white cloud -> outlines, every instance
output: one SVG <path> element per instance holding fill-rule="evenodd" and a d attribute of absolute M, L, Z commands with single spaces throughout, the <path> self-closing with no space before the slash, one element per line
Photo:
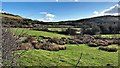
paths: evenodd
<path fill-rule="evenodd" d="M 96 15 L 100 13 L 96 11 L 92 12 Z"/>
<path fill-rule="evenodd" d="M 117 13 L 118 13 L 118 8 L 120 8 L 120 5 L 118 4 L 117 4 L 113 6 L 107 9 L 106 9 L 101 12 L 102 14 L 105 13 L 112 13 L 110 12 L 114 13 L 112 12 Z"/>
<path fill-rule="evenodd" d="M 40 19 L 37 20 L 47 22 L 52 22 L 54 19 L 55 15 L 47 12 L 40 12 L 40 15 L 41 13 L 44 17 Z"/>
<path fill-rule="evenodd" d="M 1 10 L 0 9 L 0 13 L 7 13 L 5 11 Z"/>
<path fill-rule="evenodd" d="M 120 10 L 120 5 L 119 4 L 115 4 L 117 5 L 111 6 L 111 7 L 100 12 L 95 11 L 92 13 L 96 14 L 90 17 L 93 17 L 99 16 L 110 15 L 120 15 L 120 11 L 117 10 Z"/>
<path fill-rule="evenodd" d="M 46 14 L 46 17 L 53 18 L 56 16 L 52 14 L 47 13 L 49 14 Z"/>
<path fill-rule="evenodd" d="M 53 18 L 41 18 L 36 20 L 46 22 L 52 22 L 53 20 Z"/>

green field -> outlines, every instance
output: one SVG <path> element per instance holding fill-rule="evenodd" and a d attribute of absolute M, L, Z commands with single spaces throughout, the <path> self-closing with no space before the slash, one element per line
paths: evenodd
<path fill-rule="evenodd" d="M 40 50 L 42 49 L 36 50 L 36 49 L 25 51 L 26 52 L 20 55 L 21 56 L 18 60 L 18 62 L 19 62 L 21 66 L 75 66 L 79 58 L 81 53 L 83 53 L 82 59 L 81 60 L 79 64 L 77 65 L 82 66 L 106 66 L 108 64 L 112 64 L 110 65 L 117 66 L 118 64 L 118 52 L 108 52 L 96 49 L 98 48 L 96 47 L 90 47 L 84 44 L 79 44 L 79 46 L 77 45 L 65 44 L 67 45 L 63 45 L 67 47 L 67 49 L 66 50 L 54 51 Z M 16 34 L 20 34 L 22 31 L 28 34 L 29 35 L 38 37 L 36 36 L 42 36 L 59 37 L 68 37 L 68 36 L 60 34 L 52 33 L 51 32 L 39 31 L 24 29 L 19 29 L 11 28 L 11 30 L 15 33 L 16 31 Z M 20 50 L 22 51 L 18 51 L 17 53 L 23 52 L 25 50 Z M 112 47 L 116 47 L 114 44 Z"/>
<path fill-rule="evenodd" d="M 105 38 L 120 38 L 120 34 L 101 34 L 100 36 L 102 37 Z M 100 35 L 98 35 L 95 36 L 99 36 Z"/>
<path fill-rule="evenodd" d="M 38 50 L 29 50 L 24 53 L 24 55 L 23 53 L 19 59 L 19 62 L 21 66 L 75 66 L 79 58 L 81 53 L 83 53 L 81 60 L 81 62 L 77 65 L 80 66 L 106 66 L 108 64 L 112 64 L 110 65 L 117 66 L 118 64 L 118 52 L 107 52 L 99 50 L 98 49 L 94 47 L 90 47 L 84 44 L 80 44 L 79 46 L 75 45 L 64 45 L 67 46 L 67 50 L 56 51 L 52 51 L 40 50 L 42 49 Z M 18 51 L 21 52 L 23 51 Z"/>
<path fill-rule="evenodd" d="M 62 29 L 65 30 L 68 28 L 48 28 L 48 30 L 53 31 L 62 31 Z"/>
<path fill-rule="evenodd" d="M 55 31 L 60 31 L 68 29 L 66 28 L 48 28 L 48 30 Z M 79 31 L 81 29 L 79 28 L 73 28 L 71 29 L 75 29 Z"/>
<path fill-rule="evenodd" d="M 37 36 L 35 37 L 43 36 L 56 37 L 71 37 L 66 35 L 54 33 L 51 32 L 41 31 L 32 30 L 19 28 L 11 28 L 12 31 L 18 35 L 23 34 L 21 33 L 25 33 L 31 36 Z"/>

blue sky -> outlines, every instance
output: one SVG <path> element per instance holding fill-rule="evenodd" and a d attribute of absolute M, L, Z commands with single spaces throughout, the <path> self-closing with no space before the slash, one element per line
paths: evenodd
<path fill-rule="evenodd" d="M 0 0 L 3 2 L 57 2 L 55 1 L 64 2 L 75 2 L 73 1 L 82 2 L 118 2 L 120 0 Z"/>
<path fill-rule="evenodd" d="M 2 9 L 3 7 L 4 11 L 10 13 L 22 16 L 23 17 L 25 17 L 33 19 L 41 20 L 44 21 L 42 20 L 53 21 L 69 20 L 75 20 L 83 18 L 92 16 L 98 13 L 99 12 L 101 12 L 105 10 L 105 9 L 109 9 L 110 7 L 115 5 L 116 4 L 118 3 L 114 2 L 3 2 L 2 5 Z"/>

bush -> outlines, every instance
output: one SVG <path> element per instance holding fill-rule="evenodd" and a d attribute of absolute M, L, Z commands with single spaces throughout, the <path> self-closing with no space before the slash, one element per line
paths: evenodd
<path fill-rule="evenodd" d="M 67 48 L 64 46 L 60 46 L 54 45 L 47 43 L 43 44 L 41 47 L 40 45 L 41 49 L 45 50 L 54 51 L 65 50 Z"/>
<path fill-rule="evenodd" d="M 117 52 L 117 48 L 107 48 L 107 51 L 110 52 Z"/>
<path fill-rule="evenodd" d="M 40 49 L 42 46 L 42 44 L 37 44 L 35 45 L 34 46 L 35 49 Z"/>
<path fill-rule="evenodd" d="M 71 35 L 75 35 L 76 34 L 76 30 L 71 28 L 68 28 L 65 32 L 65 34 Z"/>
<path fill-rule="evenodd" d="M 19 46 L 21 47 L 18 48 L 18 50 L 26 50 L 33 49 L 34 48 L 31 43 L 22 43 L 23 44 Z"/>
<path fill-rule="evenodd" d="M 117 48 L 111 48 L 103 46 L 99 46 L 99 49 L 102 50 L 110 52 L 117 52 Z"/>
<path fill-rule="evenodd" d="M 77 42 L 73 40 L 69 40 L 69 43 L 72 44 L 77 44 Z"/>
<path fill-rule="evenodd" d="M 89 44 L 88 42 L 88 46 L 93 47 L 97 47 L 97 44 L 95 43 L 90 42 Z"/>

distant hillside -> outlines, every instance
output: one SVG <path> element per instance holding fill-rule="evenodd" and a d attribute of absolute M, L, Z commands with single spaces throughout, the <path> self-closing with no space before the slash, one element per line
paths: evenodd
<path fill-rule="evenodd" d="M 93 34 L 100 33 L 107 34 L 116 33 L 120 33 L 120 25 L 119 20 L 120 22 L 120 16 L 110 16 L 112 15 L 102 16 L 96 17 L 83 19 L 70 21 L 66 21 L 54 22 L 44 22 L 30 19 L 24 18 L 20 16 L 11 14 L 7 14 L 5 13 L 0 15 L 2 18 L 2 22 L 3 26 L 19 27 L 20 28 L 30 28 L 35 29 L 46 28 L 53 27 L 51 28 L 56 27 L 63 28 L 63 27 L 67 28 L 65 27 L 73 27 L 82 28 L 82 30 L 81 31 L 86 34 Z"/>
<path fill-rule="evenodd" d="M 51 25 L 55 24 L 60 25 L 68 25 L 78 27 L 80 27 L 87 24 L 88 25 L 92 23 L 98 24 L 101 23 L 110 23 L 108 24 L 120 21 L 120 16 L 113 16 L 109 15 L 96 17 L 83 19 L 77 20 L 67 21 L 53 22 L 54 23 L 50 22 L 45 22 L 34 20 L 29 19 L 21 17 L 22 16 L 16 15 L 11 14 L 3 13 L 1 15 L 0 13 L 0 17 L 3 17 L 3 23 L 10 23 L 11 25 L 11 22 L 14 22 L 13 25 L 15 22 L 18 23 L 29 25 L 28 24 L 36 25 L 34 24 L 38 25 L 36 24 L 41 25 L 39 24 L 46 25 Z M 19 19 L 21 20 L 18 20 Z"/>
<path fill-rule="evenodd" d="M 42 24 L 45 24 L 43 22 L 39 21 L 26 18 L 21 17 L 21 16 L 7 13 L 0 13 L 0 17 L 2 17 L 2 23 L 4 26 L 8 26 L 8 25 L 12 27 L 25 27 L 29 28 L 30 27 L 35 27 L 33 26 L 37 23 Z"/>
<path fill-rule="evenodd" d="M 73 24 L 86 23 L 91 23 L 89 22 L 98 23 L 107 23 L 116 22 L 120 21 L 120 14 L 119 16 L 115 16 L 107 15 L 106 16 L 102 16 L 90 18 L 83 19 L 77 20 L 65 21 L 57 22 L 60 23 L 64 24 L 63 23 L 65 24 L 69 24 L 73 23 Z"/>
<path fill-rule="evenodd" d="M 16 19 L 26 19 L 18 15 L 16 15 L 5 13 L 0 13 L 0 17 L 3 17 Z"/>

